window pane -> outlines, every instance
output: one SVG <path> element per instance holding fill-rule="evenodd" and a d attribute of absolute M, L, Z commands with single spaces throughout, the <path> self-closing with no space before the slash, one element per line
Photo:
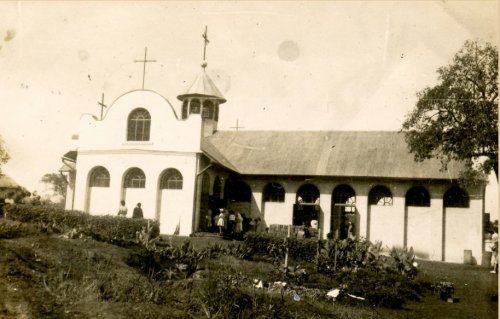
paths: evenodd
<path fill-rule="evenodd" d="M 148 141 L 150 134 L 150 128 L 151 120 L 149 112 L 146 110 L 141 108 L 135 110 L 129 115 L 127 131 L 127 140 L 132 141 Z"/>

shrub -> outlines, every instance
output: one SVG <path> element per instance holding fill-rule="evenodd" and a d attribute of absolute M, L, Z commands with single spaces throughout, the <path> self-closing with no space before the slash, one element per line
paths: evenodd
<path fill-rule="evenodd" d="M 13 221 L 4 219 L 0 219 L 0 238 L 7 239 L 22 237 L 27 236 L 36 232 L 36 228 L 29 224 L 22 223 L 17 221 Z"/>
<path fill-rule="evenodd" d="M 317 255 L 318 245 L 323 246 L 326 241 L 319 241 L 313 238 L 307 239 L 289 238 L 285 238 L 270 234 L 252 232 L 246 234 L 244 238 L 244 245 L 254 254 L 266 255 L 275 259 L 280 259 L 284 258 L 287 246 L 288 248 L 289 257 L 297 261 L 314 261 Z"/>
<path fill-rule="evenodd" d="M 97 240 L 118 244 L 124 244 L 136 240 L 136 234 L 147 228 L 148 223 L 152 227 L 151 236 L 156 237 L 159 233 L 159 226 L 158 222 L 142 219 L 130 219 L 121 217 L 109 216 L 93 216 L 83 212 L 77 211 L 69 211 L 50 205 L 10 205 L 6 212 L 6 218 L 16 221 L 34 224 L 43 231 L 59 233 L 63 233 L 71 231 L 82 235 L 91 237 Z"/>

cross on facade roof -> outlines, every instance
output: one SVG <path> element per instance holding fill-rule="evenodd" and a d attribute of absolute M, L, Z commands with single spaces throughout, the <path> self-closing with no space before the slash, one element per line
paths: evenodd
<path fill-rule="evenodd" d="M 145 51 L 144 60 L 134 60 L 134 62 L 142 62 L 143 64 L 143 74 L 142 89 L 144 90 L 145 75 L 146 69 L 146 63 L 151 62 L 156 62 L 156 60 L 147 60 L 147 47 L 145 47 Z"/>
<path fill-rule="evenodd" d="M 108 106 L 104 104 L 104 93 L 102 93 L 102 97 L 100 102 L 98 102 L 98 105 L 102 106 L 101 107 L 101 116 L 100 118 L 102 121 L 103 117 L 103 109 L 107 107 Z"/>
<path fill-rule="evenodd" d="M 236 129 L 236 131 L 237 131 L 242 128 L 245 128 L 241 126 L 239 126 L 239 122 L 237 118 L 236 122 L 236 126 L 235 127 L 231 127 L 229 128 Z"/>

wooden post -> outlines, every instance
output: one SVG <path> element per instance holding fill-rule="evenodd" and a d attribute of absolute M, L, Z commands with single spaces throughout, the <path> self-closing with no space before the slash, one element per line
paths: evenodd
<path fill-rule="evenodd" d="M 285 239 L 286 246 L 285 263 L 284 262 L 285 273 L 288 269 L 288 255 L 289 251 L 288 244 L 288 239 L 290 236 L 291 229 L 291 225 L 288 225 L 288 233 L 286 238 Z"/>
<path fill-rule="evenodd" d="M 318 267 L 319 263 L 320 248 L 321 234 L 321 228 L 318 228 L 318 235 L 317 246 L 316 263 L 316 267 Z"/>

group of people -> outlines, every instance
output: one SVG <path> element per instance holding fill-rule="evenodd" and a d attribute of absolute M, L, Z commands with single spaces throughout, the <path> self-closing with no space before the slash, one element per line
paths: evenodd
<path fill-rule="evenodd" d="M 214 221 L 215 229 L 220 235 L 224 235 L 234 237 L 242 236 L 246 232 L 250 230 L 256 230 L 260 221 L 259 217 L 255 219 L 247 218 L 244 214 L 223 208 L 220 208 L 218 214 L 214 214 L 213 221 Z"/>
<path fill-rule="evenodd" d="M 137 204 L 133 211 L 132 218 L 143 218 L 143 211 L 141 207 L 141 203 L 137 203 Z M 128 210 L 128 209 L 125 204 L 125 200 L 121 200 L 118 213 L 118 216 L 126 217 Z"/>

